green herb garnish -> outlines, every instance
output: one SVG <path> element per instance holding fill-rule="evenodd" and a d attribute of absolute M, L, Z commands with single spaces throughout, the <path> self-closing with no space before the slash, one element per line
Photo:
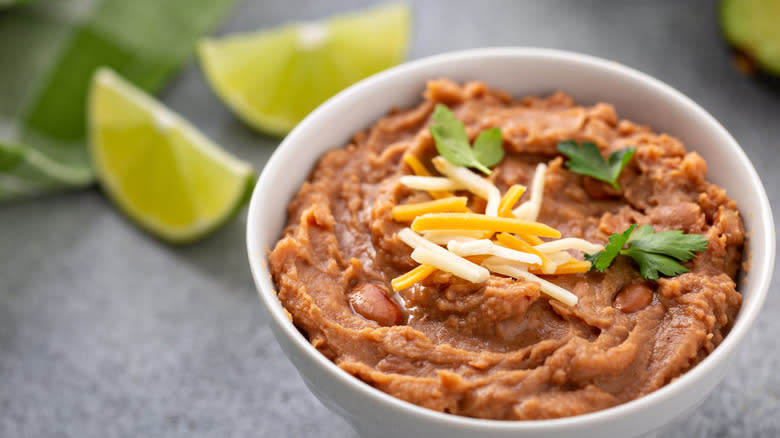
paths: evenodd
<path fill-rule="evenodd" d="M 608 239 L 608 243 L 603 250 L 592 255 L 586 254 L 584 258 L 592 263 L 591 269 L 595 269 L 602 272 L 611 264 L 614 258 L 618 255 L 633 231 L 636 227 L 636 223 L 632 225 L 622 233 L 613 233 Z"/>
<path fill-rule="evenodd" d="M 629 161 L 636 151 L 636 147 L 627 147 L 614 152 L 609 156 L 608 160 L 605 161 L 596 145 L 590 142 L 582 142 L 582 147 L 572 140 L 559 142 L 557 146 L 558 151 L 566 156 L 570 159 L 564 164 L 573 172 L 589 176 L 608 183 L 617 191 L 621 190 L 617 180 L 622 170 Z"/>
<path fill-rule="evenodd" d="M 629 256 L 639 265 L 641 276 L 645 279 L 657 280 L 660 274 L 672 277 L 689 271 L 678 262 L 691 260 L 697 255 L 693 254 L 707 249 L 708 239 L 698 234 L 685 234 L 680 230 L 669 230 L 658 233 L 648 224 L 636 229 L 636 224 L 632 224 L 629 228 L 622 233 L 614 233 L 609 237 L 609 241 L 604 250 L 592 255 L 586 255 L 585 259 L 592 263 L 592 268 L 602 272 L 609 266 L 618 254 Z"/>
<path fill-rule="evenodd" d="M 435 141 L 436 148 L 439 154 L 452 163 L 457 165 L 475 168 L 488 175 L 492 173 L 489 168 L 502 160 L 504 155 L 502 134 L 500 128 L 492 128 L 481 132 L 474 142 L 473 149 L 470 145 L 465 127 L 445 105 L 437 104 L 432 115 L 433 124 L 428 127 Z"/>

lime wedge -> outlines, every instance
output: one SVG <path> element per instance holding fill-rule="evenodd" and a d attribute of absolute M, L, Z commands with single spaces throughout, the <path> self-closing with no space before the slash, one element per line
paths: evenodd
<path fill-rule="evenodd" d="M 317 106 L 339 91 L 357 81 L 401 62 L 408 46 L 410 13 L 406 4 L 391 4 L 349 14 L 331 17 L 323 21 L 291 24 L 254 33 L 234 35 L 218 39 L 204 39 L 198 44 L 201 64 L 212 87 L 227 105 L 246 122 L 260 131 L 276 135 L 284 135 Z"/>
<path fill-rule="evenodd" d="M 231 156 L 199 132 L 189 123 L 109 69 L 101 68 L 95 74 L 92 80 L 87 109 L 90 154 L 99 180 L 106 193 L 133 221 L 157 237 L 173 243 L 182 243 L 197 240 L 215 229 L 232 217 L 245 202 L 254 184 L 254 171 L 250 165 Z"/>
<path fill-rule="evenodd" d="M 721 29 L 726 39 L 731 46 L 739 51 L 746 60 L 767 73 L 780 77 L 780 0 L 722 0 L 720 6 L 720 21 Z"/>

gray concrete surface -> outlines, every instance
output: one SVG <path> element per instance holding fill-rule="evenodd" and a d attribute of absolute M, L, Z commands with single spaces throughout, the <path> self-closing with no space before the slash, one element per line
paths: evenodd
<path fill-rule="evenodd" d="M 149 238 L 125 220 L 96 189 L 0 206 L 0 437 L 356 437 L 348 425 L 315 401 L 273 339 L 251 282 L 243 242 L 245 222 L 243 215 L 209 238 L 192 246 L 172 248 Z M 775 212 L 780 211 L 780 94 L 736 73 L 717 31 L 714 1 L 492 1 L 478 2 L 425 0 L 413 3 L 415 18 L 410 59 L 462 48 L 503 45 L 543 46 L 577 51 L 612 59 L 655 76 L 684 92 L 712 113 L 740 142 L 762 176 Z M 778 348 L 780 300 L 774 282 L 764 309 L 723 384 L 694 413 L 674 422 L 658 435 L 668 437 L 772 437 L 780 435 L 780 386 Z M 279 141 L 253 133 L 233 117 L 209 90 L 199 69 L 192 61 L 164 92 L 162 99 L 228 149 L 261 168 Z M 311 19 L 364 5 L 357 1 L 247 1 L 236 9 L 220 33 L 257 29 L 292 20 Z"/>

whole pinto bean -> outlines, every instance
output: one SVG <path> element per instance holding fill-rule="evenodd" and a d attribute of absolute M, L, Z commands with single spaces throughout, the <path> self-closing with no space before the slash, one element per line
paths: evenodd
<path fill-rule="evenodd" d="M 349 294 L 349 302 L 353 311 L 366 319 L 374 321 L 383 326 L 389 326 L 398 325 L 403 322 L 403 314 L 396 303 L 391 300 L 383 288 L 378 285 L 371 283 L 362 283 L 353 288 Z"/>
<path fill-rule="evenodd" d="M 633 283 L 623 287 L 614 298 L 614 307 L 625 313 L 633 313 L 647 306 L 652 302 L 653 296 L 653 291 L 650 286 L 644 283 Z"/>

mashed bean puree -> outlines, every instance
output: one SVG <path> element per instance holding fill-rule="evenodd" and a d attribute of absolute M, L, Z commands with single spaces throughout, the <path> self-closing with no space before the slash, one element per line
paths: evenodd
<path fill-rule="evenodd" d="M 679 140 L 618 116 L 610 103 L 580 106 L 563 92 L 517 100 L 480 82 L 457 84 L 448 80 L 430 80 L 421 103 L 410 109 L 394 110 L 367 129 L 356 133 L 346 147 L 326 152 L 289 206 L 288 224 L 269 258 L 279 298 L 294 322 L 316 348 L 345 371 L 392 396 L 438 411 L 488 419 L 531 420 L 571 416 L 600 410 L 641 397 L 674 380 L 706 357 L 723 340 L 741 304 L 735 281 L 742 257 L 744 229 L 737 207 L 723 189 L 706 181 L 707 164 L 696 152 L 688 152 Z M 579 302 L 571 308 L 540 293 L 539 284 L 492 274 L 487 282 L 474 284 L 439 270 L 416 285 L 394 293 L 389 280 L 417 266 L 396 233 L 407 225 L 393 220 L 391 211 L 394 205 L 430 200 L 425 192 L 407 189 L 398 178 L 412 173 L 401 157 L 409 152 L 428 165 L 437 152 L 427 126 L 436 103 L 445 103 L 463 121 L 471 138 L 490 127 L 501 127 L 506 155 L 489 178 L 503 192 L 514 183 L 530 185 L 537 163 L 548 163 L 539 221 L 561 230 L 564 237 L 578 237 L 605 244 L 610 234 L 624 231 L 630 224 L 650 224 L 658 231 L 677 229 L 709 238 L 708 249 L 685 265 L 691 272 L 655 281 L 643 280 L 633 260 L 620 255 L 605 272 L 543 276 L 577 295 Z M 605 154 L 632 145 L 637 151 L 618 179 L 622 190 L 617 194 L 608 184 L 570 172 L 555 147 L 559 140 L 593 141 Z M 473 209 L 485 208 L 482 199 L 469 199 Z"/>

